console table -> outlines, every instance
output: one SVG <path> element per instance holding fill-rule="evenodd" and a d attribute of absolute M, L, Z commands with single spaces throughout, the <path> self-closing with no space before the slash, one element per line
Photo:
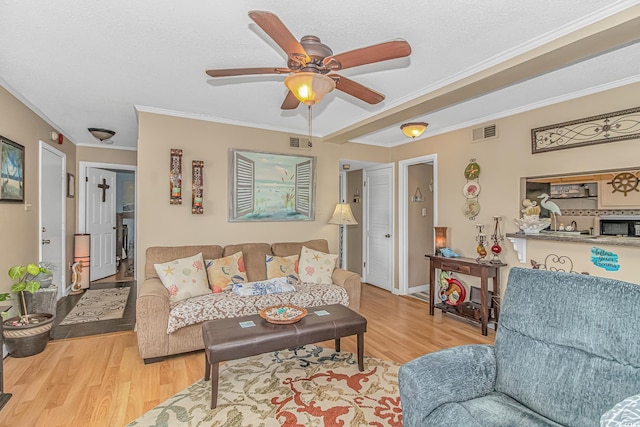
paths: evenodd
<path fill-rule="evenodd" d="M 496 323 L 496 329 L 499 317 L 500 297 L 500 276 L 499 272 L 500 268 L 507 265 L 503 263 L 478 262 L 476 259 L 459 257 L 453 258 L 448 258 L 437 255 L 425 255 L 430 258 L 429 279 L 429 314 L 434 316 L 434 308 L 440 308 L 453 314 L 461 316 L 473 321 L 478 321 L 470 316 L 466 316 L 453 310 L 446 310 L 446 307 L 439 307 L 434 304 L 435 289 L 436 277 L 435 270 L 449 271 L 480 278 L 480 287 L 481 291 L 480 300 L 480 322 L 482 329 L 482 335 L 487 335 L 487 325 L 490 320 Z M 493 287 L 494 317 L 489 320 L 487 295 L 488 293 L 488 278 L 492 278 Z"/>

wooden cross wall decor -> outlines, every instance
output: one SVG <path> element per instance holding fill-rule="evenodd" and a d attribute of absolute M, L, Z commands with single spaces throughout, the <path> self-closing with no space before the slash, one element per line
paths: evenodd
<path fill-rule="evenodd" d="M 105 178 L 102 179 L 102 184 L 99 184 L 96 186 L 102 190 L 102 202 L 106 202 L 106 190 L 110 188 L 110 185 L 107 184 Z"/>

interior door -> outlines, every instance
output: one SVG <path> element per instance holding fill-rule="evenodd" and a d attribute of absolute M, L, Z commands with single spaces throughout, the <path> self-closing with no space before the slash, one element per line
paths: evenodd
<path fill-rule="evenodd" d="M 40 142 L 40 201 L 39 205 L 40 229 L 39 238 L 41 243 L 39 257 L 40 262 L 45 262 L 51 265 L 51 272 L 53 276 L 53 284 L 58 286 L 58 299 L 62 298 L 66 292 L 65 261 L 66 253 L 65 244 L 66 200 L 66 155 L 45 143 Z"/>
<path fill-rule="evenodd" d="M 392 274 L 393 258 L 393 241 L 392 237 L 393 217 L 392 185 L 393 181 L 393 167 L 385 165 L 385 166 L 373 169 L 366 169 L 364 173 L 365 193 L 365 213 L 366 217 L 365 242 L 365 281 L 369 283 L 387 290 L 392 290 L 393 286 Z"/>
<path fill-rule="evenodd" d="M 87 168 L 87 205 L 86 221 L 87 233 L 91 235 L 90 266 L 90 280 L 93 281 L 116 274 L 116 252 L 115 248 L 116 236 L 116 172 L 95 168 Z"/>

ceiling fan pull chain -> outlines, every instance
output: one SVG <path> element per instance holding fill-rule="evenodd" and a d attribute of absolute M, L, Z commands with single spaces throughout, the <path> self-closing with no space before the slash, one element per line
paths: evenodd
<path fill-rule="evenodd" d="M 309 130 L 308 128 L 309 133 L 309 137 L 308 146 L 310 149 L 312 146 L 312 114 L 311 105 L 308 105 L 308 112 L 309 120 L 308 118 L 309 126 Z"/>

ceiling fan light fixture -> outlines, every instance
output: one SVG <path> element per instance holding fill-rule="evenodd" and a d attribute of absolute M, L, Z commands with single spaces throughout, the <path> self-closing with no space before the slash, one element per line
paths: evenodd
<path fill-rule="evenodd" d="M 315 104 L 321 101 L 325 95 L 332 91 L 336 86 L 335 81 L 331 78 L 322 74 L 311 72 L 300 72 L 289 75 L 284 82 L 287 87 L 300 102 L 310 106 Z"/>
<path fill-rule="evenodd" d="M 401 129 L 404 135 L 411 138 L 416 138 L 423 134 L 427 127 L 428 127 L 428 123 L 424 122 L 412 122 L 406 123 L 401 125 Z"/>
<path fill-rule="evenodd" d="M 88 128 L 88 130 L 92 135 L 93 136 L 101 142 L 104 143 L 112 143 L 112 141 L 108 141 L 115 135 L 116 132 L 111 130 L 100 128 Z"/>

